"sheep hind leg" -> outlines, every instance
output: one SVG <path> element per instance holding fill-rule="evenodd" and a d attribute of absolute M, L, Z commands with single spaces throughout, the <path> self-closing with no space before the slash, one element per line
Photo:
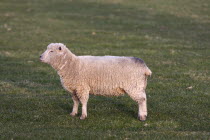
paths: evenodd
<path fill-rule="evenodd" d="M 138 103 L 139 107 L 138 116 L 139 120 L 144 121 L 146 120 L 147 114 L 147 106 L 146 99 L 147 101 L 146 97 L 146 93 L 144 92 L 142 92 L 142 96 L 139 102 Z"/>
<path fill-rule="evenodd" d="M 70 114 L 70 115 L 74 117 L 76 114 L 77 116 L 79 104 L 79 100 L 76 95 L 73 95 L 72 98 L 74 103 L 72 111 Z"/>
<path fill-rule="evenodd" d="M 129 95 L 130 97 L 138 103 L 138 119 L 141 121 L 145 121 L 147 116 L 147 108 L 146 95 L 145 91 L 143 91 Z"/>

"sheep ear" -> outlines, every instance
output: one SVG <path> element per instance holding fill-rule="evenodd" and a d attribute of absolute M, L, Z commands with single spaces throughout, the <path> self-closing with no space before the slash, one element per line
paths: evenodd
<path fill-rule="evenodd" d="M 59 50 L 61 50 L 61 47 L 59 47 Z"/>

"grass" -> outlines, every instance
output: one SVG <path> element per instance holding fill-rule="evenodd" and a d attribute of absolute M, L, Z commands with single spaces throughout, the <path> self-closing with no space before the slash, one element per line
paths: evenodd
<path fill-rule="evenodd" d="M 210 139 L 210 133 L 210 64 L 210 0 L 178 0 L 174 1 L 162 0 L 151 1 L 141 0 L 47 0 L 0 0 L 0 129 L 0 139 Z M 149 79 L 147 88 L 148 106 L 149 115 L 147 121 L 141 122 L 137 120 L 137 105 L 127 95 L 113 98 L 98 96 L 91 96 L 88 105 L 88 119 L 83 121 L 69 116 L 73 104 L 70 95 L 61 86 L 58 75 L 50 66 L 39 62 L 39 56 L 50 42 L 63 42 L 77 55 L 106 55 L 133 56 L 142 58 L 153 72 L 153 76 Z"/>

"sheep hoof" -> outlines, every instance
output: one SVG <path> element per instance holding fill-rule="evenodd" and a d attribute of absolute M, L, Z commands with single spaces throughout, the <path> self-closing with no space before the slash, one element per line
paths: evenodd
<path fill-rule="evenodd" d="M 143 116 L 139 116 L 139 120 L 142 121 L 146 121 L 146 117 L 148 116 L 145 115 L 141 115 Z"/>
<path fill-rule="evenodd" d="M 81 115 L 80 120 L 84 120 L 87 116 L 85 115 Z"/>
<path fill-rule="evenodd" d="M 71 115 L 70 116 L 74 117 L 78 114 L 73 112 L 69 114 Z"/>

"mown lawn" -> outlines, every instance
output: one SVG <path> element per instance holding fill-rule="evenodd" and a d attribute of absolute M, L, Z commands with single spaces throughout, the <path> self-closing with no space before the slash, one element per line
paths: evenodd
<path fill-rule="evenodd" d="M 210 139 L 210 0 L 111 0 L 0 0 L 0 139 Z M 61 42 L 67 45 L 71 51 L 79 55 L 106 55 L 133 56 L 143 58 L 153 73 L 148 82 L 147 92 L 148 102 L 148 117 L 146 122 L 137 121 L 137 104 L 126 95 L 121 97 L 113 97 L 91 96 L 88 105 L 88 118 L 82 122 L 78 117 L 73 118 L 69 116 L 73 103 L 71 99 L 71 95 L 62 88 L 57 74 L 51 67 L 39 61 L 39 56 L 50 42 Z"/>

